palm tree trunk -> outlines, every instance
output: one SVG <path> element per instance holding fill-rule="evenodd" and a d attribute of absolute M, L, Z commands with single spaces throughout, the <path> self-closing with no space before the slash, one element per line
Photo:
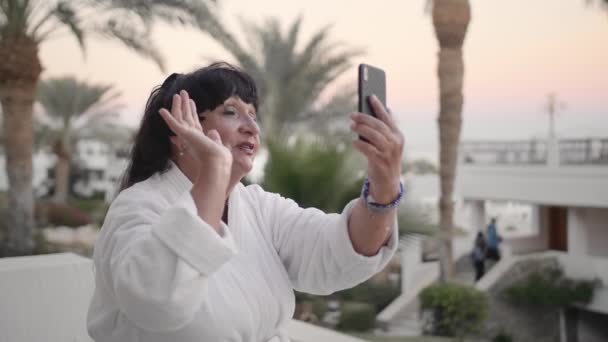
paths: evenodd
<path fill-rule="evenodd" d="M 54 142 L 53 150 L 57 158 L 55 168 L 55 186 L 54 201 L 57 202 L 64 203 L 67 201 L 69 192 L 69 181 L 71 161 L 71 150 L 69 146 L 69 139 L 66 132 L 65 132 Z"/>
<path fill-rule="evenodd" d="M 37 84 L 42 69 L 38 55 L 38 43 L 25 35 L 17 35 L 5 36 L 0 40 L 0 84 L 0 104 L 2 105 L 4 121 L 4 142 L 6 158 L 6 172 L 8 176 L 8 200 L 9 208 L 6 220 L 6 229 L 0 249 L 0 254 L 7 255 L 30 255 L 34 247 L 34 197 L 32 185 L 32 172 L 33 128 L 32 116 Z"/>
<path fill-rule="evenodd" d="M 464 66 L 462 54 L 462 47 L 470 19 L 470 6 L 468 0 L 434 0 L 433 11 L 433 22 L 440 49 L 438 56 L 438 72 L 440 96 L 440 107 L 438 120 L 440 145 L 439 156 L 440 163 L 439 167 L 441 192 L 439 202 L 441 235 L 439 247 L 440 265 L 440 281 L 445 282 L 453 275 L 453 255 L 452 251 L 453 223 L 453 194 L 462 118 L 463 96 L 462 92 L 463 84 Z"/>
<path fill-rule="evenodd" d="M 69 187 L 70 159 L 61 156 L 57 156 L 57 161 L 55 167 L 55 186 L 54 201 L 57 202 L 64 203 L 68 200 Z"/>
<path fill-rule="evenodd" d="M 7 213 L 6 232 L 4 238 L 4 255 L 30 255 L 34 247 L 33 231 L 34 227 L 34 200 L 32 184 L 32 154 L 33 146 L 32 115 L 36 84 L 31 82 L 22 82 L 17 84 L 0 84 L 0 102 L 3 108 L 4 122 L 4 132 L 6 160 L 6 172 L 8 176 L 8 201 L 9 209 Z"/>

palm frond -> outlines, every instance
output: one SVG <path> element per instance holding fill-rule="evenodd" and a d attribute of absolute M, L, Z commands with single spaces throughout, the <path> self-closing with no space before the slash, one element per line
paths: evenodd
<path fill-rule="evenodd" d="M 82 50 L 85 51 L 85 42 L 84 37 L 85 33 L 81 27 L 80 21 L 77 15 L 77 11 L 75 9 L 72 4 L 67 1 L 60 1 L 57 6 L 53 13 L 59 22 L 69 29 L 69 30 L 77 40 L 78 43 Z"/>
<path fill-rule="evenodd" d="M 330 39 L 330 26 L 323 27 L 304 43 L 302 48 L 298 48 L 303 19 L 298 17 L 283 31 L 278 19 L 271 18 L 258 25 L 241 20 L 241 28 L 250 44 L 243 44 L 235 39 L 223 26 L 222 31 L 226 32 L 224 39 L 218 40 L 246 71 L 250 72 L 260 87 L 261 103 L 262 130 L 266 135 L 277 136 L 290 135 L 296 128 L 294 123 L 307 114 L 312 113 L 321 93 L 340 75 L 350 68 L 352 59 L 360 55 L 362 51 L 345 48 Z"/>
<path fill-rule="evenodd" d="M 118 125 L 111 121 L 107 120 L 102 120 L 104 121 L 90 122 L 88 126 L 83 127 L 78 136 L 79 139 L 88 138 L 92 138 L 103 141 L 114 149 L 117 149 L 123 147 L 129 143 L 134 135 L 134 131 L 126 126 Z"/>
<path fill-rule="evenodd" d="M 286 40 L 286 44 L 289 52 L 290 51 L 295 51 L 298 40 L 299 35 L 302 22 L 302 16 L 300 15 L 292 24 L 287 35 Z"/>
<path fill-rule="evenodd" d="M 30 26 L 28 35 L 32 37 L 39 37 L 39 31 L 46 25 L 51 22 L 54 16 L 56 11 L 56 7 L 53 7 L 50 3 L 44 2 L 37 2 L 33 12 L 39 15 L 33 15 Z"/>
<path fill-rule="evenodd" d="M 5 0 L 0 3 L 0 22 L 2 30 L 0 30 L 0 37 L 5 36 L 15 36 L 22 32 L 25 32 L 28 24 L 28 20 L 31 14 L 30 0 Z"/>
<path fill-rule="evenodd" d="M 362 167 L 353 167 L 350 158 L 350 152 L 335 145 L 326 144 L 301 138 L 288 145 L 280 141 L 271 140 L 268 144 L 269 160 L 265 167 L 263 186 L 266 190 L 279 193 L 294 200 L 302 207 L 314 207 L 329 212 L 340 212 L 348 202 L 359 195 L 363 175 L 356 172 Z"/>
<path fill-rule="evenodd" d="M 206 30 L 210 26 L 210 22 L 217 16 L 215 6 L 216 1 L 186 0 L 148 0 L 144 1 L 122 0 L 96 0 L 101 3 L 106 4 L 107 8 L 115 11 L 121 13 L 127 12 L 135 15 L 141 19 L 146 25 L 150 25 L 154 22 L 158 21 L 173 25 L 177 24 L 185 26 L 196 27 Z"/>
<path fill-rule="evenodd" d="M 45 122 L 41 120 L 34 120 L 34 149 L 39 150 L 45 147 L 51 146 L 55 142 L 57 138 L 60 134 L 60 130 L 59 130 L 54 127 L 49 125 Z"/>
<path fill-rule="evenodd" d="M 159 50 L 154 44 L 150 38 L 148 29 L 144 27 L 145 30 L 137 29 L 135 25 L 127 23 L 123 21 L 111 20 L 106 23 L 105 27 L 99 28 L 98 33 L 107 38 L 112 38 L 117 40 L 143 57 L 151 58 L 164 73 L 165 67 L 164 59 Z"/>
<path fill-rule="evenodd" d="M 84 53 L 87 34 L 93 33 L 104 38 L 117 40 L 140 55 L 153 60 L 163 70 L 164 63 L 161 53 L 152 43 L 150 34 L 153 24 L 159 22 L 196 28 L 211 34 L 219 33 L 215 29 L 217 20 L 215 0 L 66 0 L 0 0 L 0 39 L 4 36 L 27 36 L 39 43 L 67 33 L 73 34 Z"/>
<path fill-rule="evenodd" d="M 95 117 L 106 116 L 117 111 L 120 107 L 119 99 L 121 95 L 112 85 L 96 84 L 91 84 L 87 82 L 78 80 L 72 77 L 63 77 L 44 80 L 39 83 L 37 98 L 47 115 L 57 121 L 62 122 L 62 127 L 66 127 L 71 124 L 76 129 L 84 125 L 80 124 L 75 124 L 77 119 L 81 122 L 85 122 Z"/>

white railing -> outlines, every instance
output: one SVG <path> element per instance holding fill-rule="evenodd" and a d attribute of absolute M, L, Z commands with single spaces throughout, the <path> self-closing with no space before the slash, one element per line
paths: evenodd
<path fill-rule="evenodd" d="M 551 165 L 551 164 L 572 166 L 585 165 L 608 165 L 608 138 L 586 138 L 580 139 L 540 140 L 535 139 L 520 141 L 465 141 L 460 146 L 461 162 L 466 165 Z"/>
<path fill-rule="evenodd" d="M 8 258 L 0 258 L 0 342 L 19 342 L 64 341 L 93 342 L 86 331 L 86 321 L 87 311 L 94 287 L 94 274 L 92 260 L 71 253 L 47 254 L 46 255 Z M 295 342 L 366 342 L 364 340 L 299 321 L 291 321 L 287 328 L 288 335 Z"/>

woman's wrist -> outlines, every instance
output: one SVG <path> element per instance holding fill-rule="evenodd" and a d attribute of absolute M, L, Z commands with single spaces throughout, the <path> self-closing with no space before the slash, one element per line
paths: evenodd
<path fill-rule="evenodd" d="M 404 193 L 404 185 L 400 182 L 390 190 L 382 188 L 376 189 L 376 193 L 383 194 L 378 198 L 376 198 L 373 192 L 373 184 L 372 186 L 367 178 L 363 185 L 361 196 L 369 211 L 378 214 L 390 212 L 397 208 L 400 202 L 402 201 Z"/>
<path fill-rule="evenodd" d="M 399 196 L 400 192 L 400 181 L 398 178 L 396 182 L 376 183 L 369 182 L 369 193 L 376 203 L 385 204 L 389 203 Z"/>

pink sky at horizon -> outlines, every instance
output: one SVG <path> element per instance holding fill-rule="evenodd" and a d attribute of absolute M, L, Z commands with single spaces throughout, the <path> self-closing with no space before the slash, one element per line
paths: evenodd
<path fill-rule="evenodd" d="M 608 134 L 608 28 L 608 13 L 597 6 L 585 6 L 585 0 L 485 0 L 471 1 L 473 17 L 464 47 L 465 70 L 463 139 L 500 138 L 527 138 L 544 134 L 548 128 L 542 111 L 548 92 L 554 92 L 568 105 L 558 119 L 558 133 L 580 136 Z M 304 17 L 302 37 L 305 41 L 315 30 L 332 23 L 332 38 L 367 50 L 367 55 L 359 60 L 382 67 L 387 71 L 389 103 L 407 137 L 412 154 L 432 157 L 436 149 L 437 84 L 436 71 L 437 44 L 434 35 L 430 16 L 424 12 L 425 0 L 406 1 L 396 0 L 378 2 L 337 0 L 331 1 L 313 0 L 296 3 L 276 0 L 250 1 L 222 0 L 220 14 L 234 31 L 238 31 L 238 16 L 258 22 L 270 16 L 277 16 L 285 26 L 300 14 Z M 123 92 L 126 108 L 123 119 L 132 126 L 137 124 L 150 89 L 167 77 L 150 62 L 139 57 L 115 43 L 90 41 L 86 61 L 72 38 L 68 36 L 42 45 L 41 56 L 46 70 L 43 77 L 71 74 L 96 82 L 113 83 Z M 160 26 L 155 32 L 155 40 L 167 60 L 168 72 L 188 71 L 204 63 L 202 56 L 231 60 L 222 48 L 202 33 Z M 356 64 L 340 81 L 338 85 L 355 84 Z"/>

